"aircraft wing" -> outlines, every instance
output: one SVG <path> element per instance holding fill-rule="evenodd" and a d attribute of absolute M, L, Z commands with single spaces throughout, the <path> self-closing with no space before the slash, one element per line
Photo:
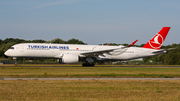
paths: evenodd
<path fill-rule="evenodd" d="M 121 48 L 116 48 L 103 50 L 92 51 L 80 53 L 82 55 L 87 55 L 87 56 L 91 55 L 95 56 L 98 55 L 102 55 L 104 53 L 111 54 L 108 52 L 112 52 L 114 50 L 120 49 L 124 49 L 125 47 L 119 47 Z M 128 47 L 126 47 L 126 48 L 127 48 Z"/>
<path fill-rule="evenodd" d="M 125 46 L 118 48 L 109 49 L 101 50 L 94 51 L 79 53 L 82 55 L 86 55 L 87 56 L 92 55 L 93 56 L 102 55 L 104 53 L 111 55 L 109 52 L 111 52 L 115 50 L 121 50 L 127 48 L 128 48 L 134 45 L 138 40 L 135 40 L 135 41 L 128 45 L 129 46 Z"/>

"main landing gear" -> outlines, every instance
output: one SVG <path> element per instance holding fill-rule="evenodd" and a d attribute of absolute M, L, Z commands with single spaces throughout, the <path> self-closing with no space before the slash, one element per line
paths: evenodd
<path fill-rule="evenodd" d="M 81 65 L 84 67 L 94 67 L 95 66 L 94 63 L 90 63 L 86 62 Z"/>
<path fill-rule="evenodd" d="M 94 59 L 93 61 L 92 57 L 88 57 L 85 59 L 85 63 L 82 64 L 83 67 L 94 67 L 95 63 L 94 65 Z"/>

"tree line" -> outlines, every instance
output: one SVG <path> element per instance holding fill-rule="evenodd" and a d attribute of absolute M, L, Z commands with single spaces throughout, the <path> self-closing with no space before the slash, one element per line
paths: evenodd
<path fill-rule="evenodd" d="M 4 57 L 4 52 L 12 46 L 12 45 L 20 43 L 49 43 L 66 44 L 87 44 L 82 41 L 77 39 L 70 39 L 67 41 L 57 38 L 49 41 L 41 40 L 42 39 L 32 40 L 27 40 L 21 39 L 15 38 L 17 39 L 11 38 L 6 38 L 5 40 L 1 40 L 0 38 L 0 58 L 4 58 L 5 56 Z M 175 48 L 174 50 L 171 50 L 166 53 L 167 54 L 162 54 L 155 56 L 154 56 L 143 58 L 144 62 L 154 62 L 167 65 L 180 65 L 180 43 L 178 44 L 174 44 L 162 46 L 162 49 Z M 109 43 L 105 43 L 102 45 L 107 45 L 107 44 L 115 46 L 122 45 L 126 46 L 129 44 L 123 43 L 125 44 Z M 141 47 L 145 45 L 146 44 L 143 44 L 139 45 L 135 45 L 135 47 Z"/>

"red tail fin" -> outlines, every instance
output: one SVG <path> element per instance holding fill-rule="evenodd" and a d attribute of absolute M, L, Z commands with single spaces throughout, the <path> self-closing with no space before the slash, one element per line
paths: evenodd
<path fill-rule="evenodd" d="M 163 27 L 152 39 L 143 46 L 143 48 L 157 49 L 158 51 L 160 49 L 169 31 L 171 27 Z"/>

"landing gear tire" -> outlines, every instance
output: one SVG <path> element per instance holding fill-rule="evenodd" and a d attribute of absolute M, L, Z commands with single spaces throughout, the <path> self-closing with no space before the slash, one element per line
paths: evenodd
<path fill-rule="evenodd" d="M 82 66 L 85 67 L 94 67 L 95 66 L 94 63 L 83 63 Z"/>

